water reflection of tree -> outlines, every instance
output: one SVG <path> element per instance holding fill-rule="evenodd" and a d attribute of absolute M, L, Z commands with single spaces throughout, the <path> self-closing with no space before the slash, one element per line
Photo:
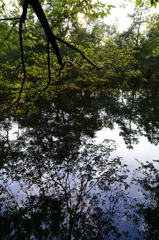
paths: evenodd
<path fill-rule="evenodd" d="M 123 138 L 127 147 L 132 148 L 134 144 L 138 144 L 140 136 L 146 136 L 150 142 L 156 145 L 158 143 L 159 115 L 158 106 L 159 100 L 158 96 L 152 96 L 152 94 L 147 94 L 143 92 L 136 91 L 135 87 L 128 92 L 120 92 L 90 91 L 83 92 L 68 90 L 67 93 L 57 95 L 57 98 L 49 102 L 40 98 L 38 103 L 36 103 L 39 110 L 39 114 L 28 117 L 22 116 L 23 120 L 18 119 L 18 121 L 23 128 L 24 126 L 37 127 L 37 133 L 38 131 L 38 126 L 46 123 L 46 118 L 49 120 L 51 128 L 58 129 L 56 134 L 54 130 L 54 134 L 60 136 L 60 129 L 62 139 L 66 132 L 71 132 L 76 135 L 79 141 L 80 137 L 85 134 L 90 137 L 94 137 L 94 133 L 104 127 L 113 129 L 116 123 L 120 129 L 120 134 Z M 52 125 L 56 123 L 56 126 Z"/>
<path fill-rule="evenodd" d="M 1 239 L 32 239 L 34 235 L 34 239 L 52 239 L 53 235 L 55 237 L 59 235 L 60 228 L 59 224 L 62 219 L 61 216 L 61 206 L 59 201 L 48 196 L 30 196 L 27 201 L 24 205 L 20 207 L 15 206 L 12 201 L 8 206 L 4 208 L 1 204 L 1 215 L 0 213 L 1 230 L 0 235 Z M 5 204 L 7 202 L 5 199 Z"/>
<path fill-rule="evenodd" d="M 151 239 L 150 233 L 159 234 L 154 231 L 156 227 L 154 220 L 158 222 L 158 215 L 157 208 L 158 200 L 154 200 L 155 204 L 151 206 L 152 194 L 152 188 L 146 189 L 144 206 L 142 202 L 135 202 L 136 205 L 128 206 L 127 199 L 126 166 L 122 165 L 120 158 L 110 159 L 110 153 L 115 147 L 114 141 L 109 140 L 98 146 L 93 142 L 89 142 L 87 137 L 92 138 L 95 132 L 105 126 L 112 129 L 115 123 L 119 125 L 125 141 L 128 146 L 135 143 L 137 136 L 143 134 L 143 129 L 148 129 L 147 136 L 152 135 L 153 130 L 157 128 L 158 121 L 152 118 L 151 131 L 146 126 L 146 117 L 150 121 L 148 112 L 153 106 L 147 99 L 133 93 L 100 93 L 89 91 L 85 93 L 69 93 L 63 96 L 58 96 L 56 100 L 52 102 L 43 101 L 38 103 L 39 111 L 39 115 L 23 116 L 17 119 L 19 127 L 16 140 L 10 139 L 9 134 L 9 130 L 13 121 L 3 119 L 3 126 L 0 137 L 0 144 L 1 184 L 0 188 L 1 198 L 0 206 L 1 210 L 0 220 L 2 231 L 0 231 L 0 238 L 5 239 L 30 239 L 32 235 L 37 239 L 84 239 L 123 239 L 129 239 L 129 236 L 119 230 L 118 222 L 123 220 L 124 215 L 129 213 L 132 209 L 136 217 L 131 219 L 136 223 L 138 233 L 147 239 Z M 144 178 L 140 180 L 136 178 L 136 182 L 145 187 L 144 182 L 148 185 L 151 181 L 147 182 Z M 150 180 L 154 179 L 153 176 L 157 176 L 152 167 L 151 174 L 145 172 Z M 134 131 L 131 124 L 135 123 L 137 127 Z M 157 117 L 157 103 L 154 112 Z M 157 192 L 154 198 L 158 198 Z M 140 228 L 144 225 L 144 231 Z M 144 164 L 142 169 L 146 169 Z M 146 168 L 150 170 L 150 165 Z M 138 111 L 142 109 L 141 114 Z"/>
<path fill-rule="evenodd" d="M 135 126 L 133 130 L 133 123 L 136 125 L 138 125 L 137 119 L 135 118 L 137 118 L 136 99 L 136 90 L 135 85 L 132 90 L 132 92 L 128 92 L 130 93 L 124 95 L 125 98 L 126 95 L 125 101 L 126 99 L 125 104 L 121 104 L 122 106 L 119 111 L 123 117 L 123 118 L 118 119 L 117 122 L 121 129 L 120 136 L 123 136 L 125 143 L 127 146 L 127 148 L 132 149 L 134 144 L 136 144 L 139 142 L 138 139 L 138 132 L 135 128 Z M 122 102 L 124 102 L 124 98 L 123 100 Z"/>
<path fill-rule="evenodd" d="M 155 240 L 159 239 L 159 166 L 156 164 L 156 166 L 152 163 L 147 162 L 146 164 L 140 163 L 140 167 L 139 168 L 135 170 L 134 176 L 132 182 L 133 183 L 139 188 L 140 197 L 137 199 L 135 199 L 136 203 L 133 210 L 133 214 L 132 218 L 136 228 L 140 236 L 147 240 L 152 239 L 150 240 Z M 159 164 L 159 159 L 155 162 Z"/>
<path fill-rule="evenodd" d="M 126 182 L 126 166 L 122 164 L 120 158 L 110 159 L 110 152 L 114 150 L 115 146 L 114 142 L 109 140 L 98 146 L 93 143 L 83 143 L 81 149 L 68 149 L 69 154 L 61 154 L 62 147 L 59 143 L 59 152 L 54 148 L 43 151 L 38 146 L 43 146 L 42 139 L 38 139 L 38 141 L 30 142 L 27 134 L 25 144 L 19 136 L 20 141 L 14 142 L 13 148 L 8 151 L 7 160 L 2 168 L 3 174 L 3 181 L 1 183 L 1 227 L 6 226 L 1 233 L 1 239 L 30 239 L 34 236 L 37 239 L 75 239 L 106 239 L 120 239 L 123 235 L 119 232 L 117 224 L 124 214 L 124 203 L 126 206 L 126 190 L 128 186 Z M 14 193 L 13 183 L 19 189 Z M 54 140 L 52 144 L 56 144 Z"/>
<path fill-rule="evenodd" d="M 141 117 L 140 117 L 139 121 L 140 127 L 141 125 L 144 133 L 143 134 L 147 137 L 150 142 L 151 143 L 157 145 L 159 142 L 159 96 L 157 95 L 148 94 L 145 98 L 140 99 L 138 106 L 140 114 Z"/>
<path fill-rule="evenodd" d="M 127 147 L 132 148 L 134 144 L 138 144 L 139 140 L 139 137 L 144 135 L 153 144 L 157 145 L 159 141 L 159 113 L 158 109 L 159 103 L 159 96 L 150 94 L 146 94 L 145 92 L 139 92 L 134 88 L 128 92 L 104 93 L 100 93 L 101 99 L 102 104 L 100 105 L 102 110 L 102 126 L 104 126 L 113 129 L 115 122 L 119 126 L 120 130 L 120 134 L 123 138 Z"/>

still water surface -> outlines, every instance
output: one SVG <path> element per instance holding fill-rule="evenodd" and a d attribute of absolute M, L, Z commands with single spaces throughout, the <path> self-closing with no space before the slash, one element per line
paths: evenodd
<path fill-rule="evenodd" d="M 1 228 L 0 239 L 57 239 L 61 240 L 72 239 L 91 239 L 108 239 L 112 240 L 119 239 L 145 239 L 154 240 L 159 239 L 159 152 L 158 144 L 159 140 L 159 98 L 150 94 L 131 92 L 127 93 L 119 92 L 113 93 L 101 92 L 71 92 L 61 95 L 49 102 L 43 99 L 38 104 L 39 113 L 35 114 L 9 118 L 1 120 L 0 147 L 0 224 Z"/>

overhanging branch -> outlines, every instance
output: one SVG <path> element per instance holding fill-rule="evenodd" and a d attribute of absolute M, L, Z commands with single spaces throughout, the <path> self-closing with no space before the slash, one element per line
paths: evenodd
<path fill-rule="evenodd" d="M 3 18 L 1 19 L 0 20 L 1 21 L 7 21 L 10 20 L 8 21 L 15 20 L 20 20 L 22 18 Z"/>
<path fill-rule="evenodd" d="M 98 66 L 94 63 L 87 57 L 85 55 L 81 50 L 74 46 L 62 39 L 54 35 L 43 10 L 38 0 L 25 0 L 23 6 L 23 12 L 21 16 L 22 20 L 22 22 L 25 22 L 27 12 L 28 4 L 32 7 L 39 20 L 48 39 L 52 46 L 59 63 L 61 65 L 61 69 L 63 69 L 65 64 L 65 63 L 62 62 L 62 57 L 58 46 L 56 40 L 57 40 L 63 43 L 69 47 L 73 49 L 79 53 L 87 62 L 97 69 L 101 69 L 107 64 L 112 64 L 112 63 L 117 61 L 119 59 L 113 60 L 115 61 L 105 63 L 101 66 Z"/>

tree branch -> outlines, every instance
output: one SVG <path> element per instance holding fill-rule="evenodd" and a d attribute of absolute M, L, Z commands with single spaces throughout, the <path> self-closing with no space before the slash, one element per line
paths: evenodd
<path fill-rule="evenodd" d="M 22 24 L 23 23 L 25 23 L 27 13 L 28 5 L 28 0 L 25 0 L 23 6 L 23 11 L 21 17 Z"/>
<path fill-rule="evenodd" d="M 26 72 L 24 60 L 24 55 L 23 46 L 22 31 L 22 26 L 23 20 L 21 19 L 19 24 L 19 28 L 20 42 L 21 55 L 21 59 L 22 63 L 23 71 L 24 76 L 23 77 L 21 86 L 18 97 L 16 102 L 17 106 L 16 107 L 16 112 L 17 110 L 19 101 L 20 101 L 21 96 L 25 82 L 26 76 Z"/>
<path fill-rule="evenodd" d="M 38 0 L 33 0 L 35 1 L 29 0 L 25 0 L 24 2 L 23 9 L 24 13 L 22 15 L 22 20 L 26 18 L 26 14 L 27 10 L 26 8 L 28 5 L 29 4 L 31 5 L 41 24 L 49 41 L 51 44 L 58 60 L 58 62 L 61 66 L 61 70 L 63 69 L 65 64 L 62 61 L 62 57 L 57 44 L 56 41 L 57 40 L 63 43 L 69 47 L 75 50 L 90 64 L 97 69 L 101 69 L 103 68 L 105 64 L 111 64 L 119 59 L 113 61 L 113 62 L 104 63 L 103 65 L 99 67 L 95 64 L 88 58 L 87 58 L 83 52 L 76 47 L 70 44 L 64 40 L 58 37 L 53 34 L 50 26 L 42 8 L 41 5 Z"/>
<path fill-rule="evenodd" d="M 2 18 L 4 19 L 0 19 L 0 21 L 11 20 L 20 20 L 22 18 Z"/>
<path fill-rule="evenodd" d="M 9 31 L 9 32 L 5 38 L 5 39 L 0 42 L 5 42 L 9 36 L 15 26 L 19 21 L 18 21 L 16 22 L 15 22 Z"/>
<path fill-rule="evenodd" d="M 119 60 L 119 58 L 116 59 L 111 62 L 107 62 L 103 63 L 103 65 L 99 67 L 95 64 L 88 58 L 87 58 L 83 52 L 79 49 L 73 45 L 72 45 L 64 40 L 56 36 L 55 37 L 55 38 L 69 47 L 77 51 L 77 53 L 78 51 L 80 55 L 89 63 L 94 67 L 99 70 L 100 69 L 102 69 L 105 65 L 110 64 L 110 65 L 115 62 Z"/>
<path fill-rule="evenodd" d="M 58 61 L 59 64 L 62 65 L 62 59 L 60 51 L 55 39 L 55 35 L 52 32 L 51 27 L 50 27 L 47 19 L 41 6 L 41 5 L 38 0 L 25 0 L 24 5 L 26 1 L 29 5 L 30 4 L 38 18 L 42 26 L 49 41 L 50 42 L 57 57 Z"/>

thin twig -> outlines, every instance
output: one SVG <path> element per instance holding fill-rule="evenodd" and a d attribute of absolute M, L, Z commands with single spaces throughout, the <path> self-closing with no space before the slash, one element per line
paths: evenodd
<path fill-rule="evenodd" d="M 49 41 L 47 38 L 47 54 L 48 68 L 48 76 L 49 82 L 48 80 L 48 85 L 50 85 L 51 81 L 51 74 L 50 61 L 50 56 L 49 45 Z"/>
<path fill-rule="evenodd" d="M 111 62 L 107 62 L 103 63 L 103 65 L 99 67 L 95 64 L 88 58 L 87 58 L 83 52 L 75 46 L 74 46 L 62 39 L 56 36 L 55 35 L 55 39 L 56 39 L 61 42 L 63 43 L 69 47 L 75 50 L 80 53 L 81 56 L 89 63 L 97 69 L 101 69 L 106 65 L 111 64 L 119 60 L 118 58 L 114 60 Z M 62 70 L 64 66 L 61 66 Z"/>
<path fill-rule="evenodd" d="M 0 19 L 0 21 L 11 20 L 20 20 L 22 18 L 18 17 L 20 18 L 8 18 Z"/>
<path fill-rule="evenodd" d="M 23 19 L 21 19 L 19 25 L 20 42 L 21 56 L 21 57 L 23 72 L 24 76 L 23 77 L 21 87 L 19 93 L 19 95 L 17 101 L 16 112 L 17 110 L 19 101 L 20 101 L 21 96 L 22 92 L 25 82 L 26 76 L 26 72 L 24 60 L 24 56 L 23 45 L 22 30 L 22 25 Z"/>
<path fill-rule="evenodd" d="M 3 41 L 2 39 L 1 43 L 6 41 L 9 36 L 10 35 L 12 31 L 15 26 L 19 21 L 18 21 L 14 23 L 9 32 L 7 35 L 7 36 Z"/>

